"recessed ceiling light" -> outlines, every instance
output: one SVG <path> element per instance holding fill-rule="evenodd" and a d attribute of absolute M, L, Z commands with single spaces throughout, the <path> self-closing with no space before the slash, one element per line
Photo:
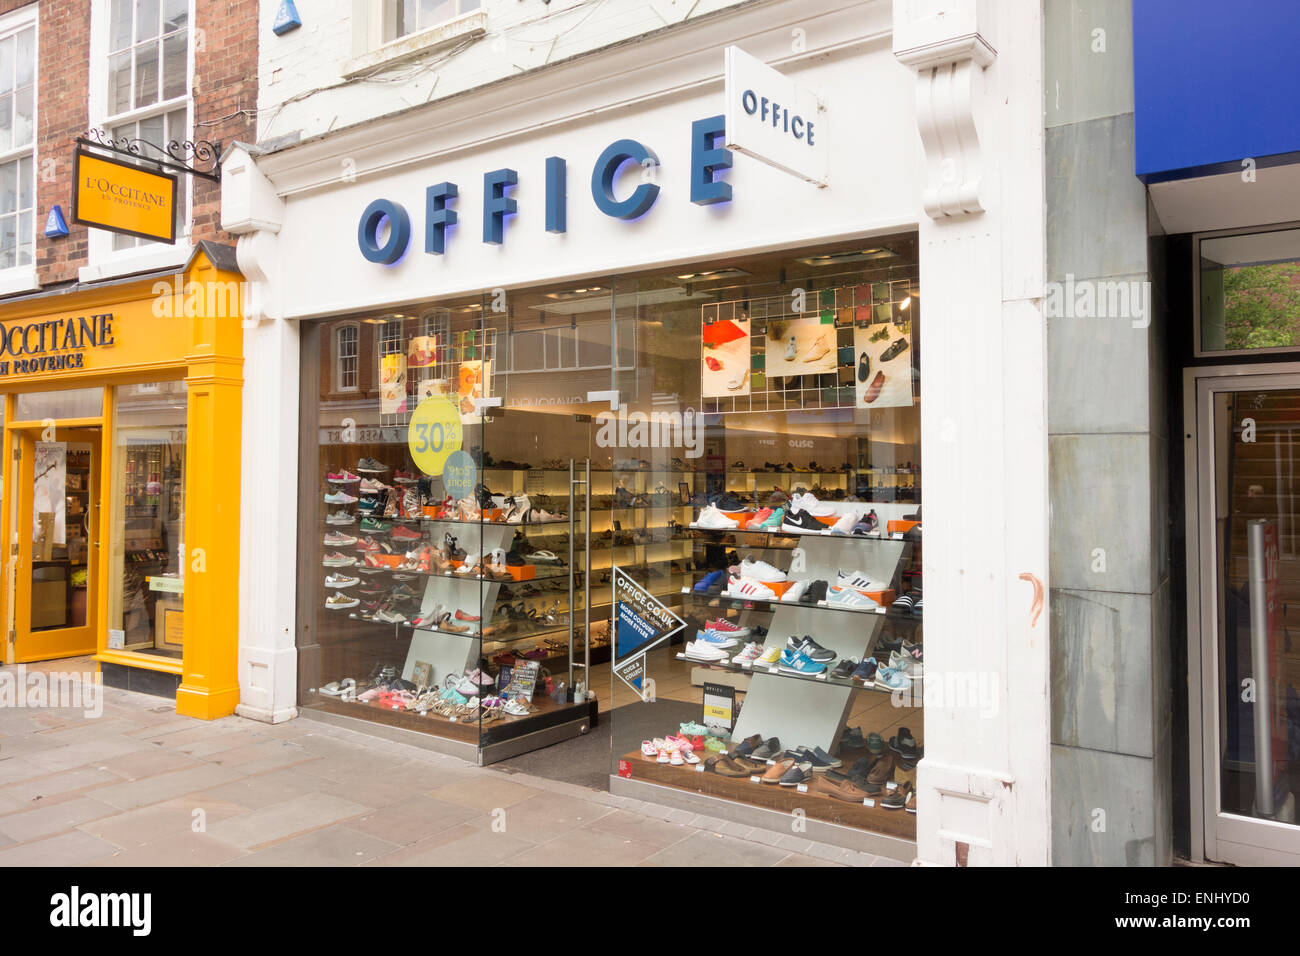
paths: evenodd
<path fill-rule="evenodd" d="M 896 257 L 898 254 L 887 248 L 881 247 L 855 251 L 811 256 L 799 258 L 795 261 L 805 265 L 817 267 L 832 265 L 838 265 L 853 262 L 875 260 Z"/>
<path fill-rule="evenodd" d="M 677 279 L 682 281 L 701 282 L 752 275 L 747 271 L 736 268 L 718 270 L 676 275 Z"/>

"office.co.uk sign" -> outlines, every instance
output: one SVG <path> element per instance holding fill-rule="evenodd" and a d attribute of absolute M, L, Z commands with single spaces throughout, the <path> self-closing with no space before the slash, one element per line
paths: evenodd
<path fill-rule="evenodd" d="M 648 212 L 658 197 L 660 186 L 646 177 L 621 200 L 615 193 L 615 183 L 625 164 L 634 163 L 644 168 L 659 167 L 659 158 L 650 147 L 634 139 L 620 139 L 610 144 L 595 161 L 590 180 L 591 197 L 597 208 L 610 217 L 633 221 Z M 716 178 L 717 173 L 732 166 L 731 152 L 717 143 L 725 135 L 722 115 L 694 121 L 691 126 L 690 200 L 702 206 L 731 199 L 731 185 Z M 386 199 L 376 199 L 362 212 L 357 237 L 360 250 L 367 261 L 390 265 L 403 259 L 412 241 L 412 221 L 409 212 L 399 203 Z M 517 211 L 517 202 L 506 191 L 518 184 L 518 172 L 507 167 L 484 173 L 482 241 L 500 245 L 504 240 L 505 218 Z M 453 206 L 459 194 L 457 183 L 442 182 L 426 188 L 424 253 L 438 255 L 445 253 L 449 228 L 459 221 L 459 213 Z M 551 156 L 545 160 L 545 228 L 549 233 L 567 232 L 567 163 L 563 157 Z"/>

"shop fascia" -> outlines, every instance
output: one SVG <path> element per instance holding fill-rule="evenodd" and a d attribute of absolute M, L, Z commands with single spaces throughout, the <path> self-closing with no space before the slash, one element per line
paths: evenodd
<path fill-rule="evenodd" d="M 84 368 L 84 349 L 114 345 L 113 312 L 87 316 L 63 318 L 13 325 L 0 330 L 0 375 L 60 371 Z"/>
<path fill-rule="evenodd" d="M 637 220 L 650 210 L 661 192 L 652 172 L 661 164 L 653 148 L 635 139 L 618 139 L 605 148 L 594 164 L 589 185 L 593 202 L 604 215 L 627 221 Z M 720 115 L 692 121 L 690 133 L 690 201 L 703 206 L 732 199 L 731 185 L 716 178 L 719 171 L 732 167 L 732 151 L 717 144 L 725 137 L 724 117 Z M 406 208 L 391 199 L 381 198 L 373 200 L 361 214 L 357 237 L 361 254 L 370 262 L 389 266 L 402 260 L 411 246 L 412 220 Z M 509 167 L 485 172 L 482 242 L 499 245 L 504 242 L 506 217 L 517 212 L 517 202 L 505 192 L 518 184 L 518 173 Z M 441 256 L 446 250 L 449 228 L 459 222 L 459 213 L 452 206 L 459 194 L 457 183 L 442 182 L 426 187 L 424 253 Z M 557 155 L 545 160 L 545 230 L 557 234 L 567 232 L 567 160 Z M 623 199 L 616 198 L 614 184 L 626 163 L 637 163 L 644 171 L 641 182 Z"/>

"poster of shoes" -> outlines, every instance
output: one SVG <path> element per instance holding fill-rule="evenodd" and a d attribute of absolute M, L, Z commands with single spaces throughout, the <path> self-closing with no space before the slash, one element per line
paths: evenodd
<path fill-rule="evenodd" d="M 477 420 L 479 414 L 475 409 L 474 398 L 490 397 L 490 390 L 491 362 L 484 360 L 467 360 L 460 363 L 457 376 L 457 400 L 463 423 L 471 423 L 469 419 Z"/>
<path fill-rule="evenodd" d="M 836 366 L 836 329 L 832 322 L 823 322 L 820 315 L 808 318 L 772 320 L 767 323 L 765 370 L 768 378 L 834 373 Z"/>
<path fill-rule="evenodd" d="M 706 311 L 702 336 L 702 364 L 701 395 L 706 398 L 749 395 L 751 387 L 750 376 L 751 354 L 750 321 L 748 317 L 714 318 Z"/>
<path fill-rule="evenodd" d="M 858 407 L 880 408 L 889 407 L 910 407 L 913 403 L 911 330 L 910 324 L 903 329 L 889 321 L 854 328 L 855 365 L 854 376 Z"/>
<path fill-rule="evenodd" d="M 398 414 L 407 411 L 406 392 L 406 355 L 402 353 L 395 353 L 380 357 L 380 384 L 381 414 Z"/>

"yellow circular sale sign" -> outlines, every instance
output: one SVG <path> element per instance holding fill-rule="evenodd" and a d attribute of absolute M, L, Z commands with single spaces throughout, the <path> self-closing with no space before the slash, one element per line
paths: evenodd
<path fill-rule="evenodd" d="M 447 459 L 452 453 L 461 449 L 463 434 L 459 413 L 450 400 L 442 396 L 430 396 L 419 403 L 411 417 L 408 430 L 408 445 L 414 463 L 425 475 L 436 476 L 441 475 Z"/>

